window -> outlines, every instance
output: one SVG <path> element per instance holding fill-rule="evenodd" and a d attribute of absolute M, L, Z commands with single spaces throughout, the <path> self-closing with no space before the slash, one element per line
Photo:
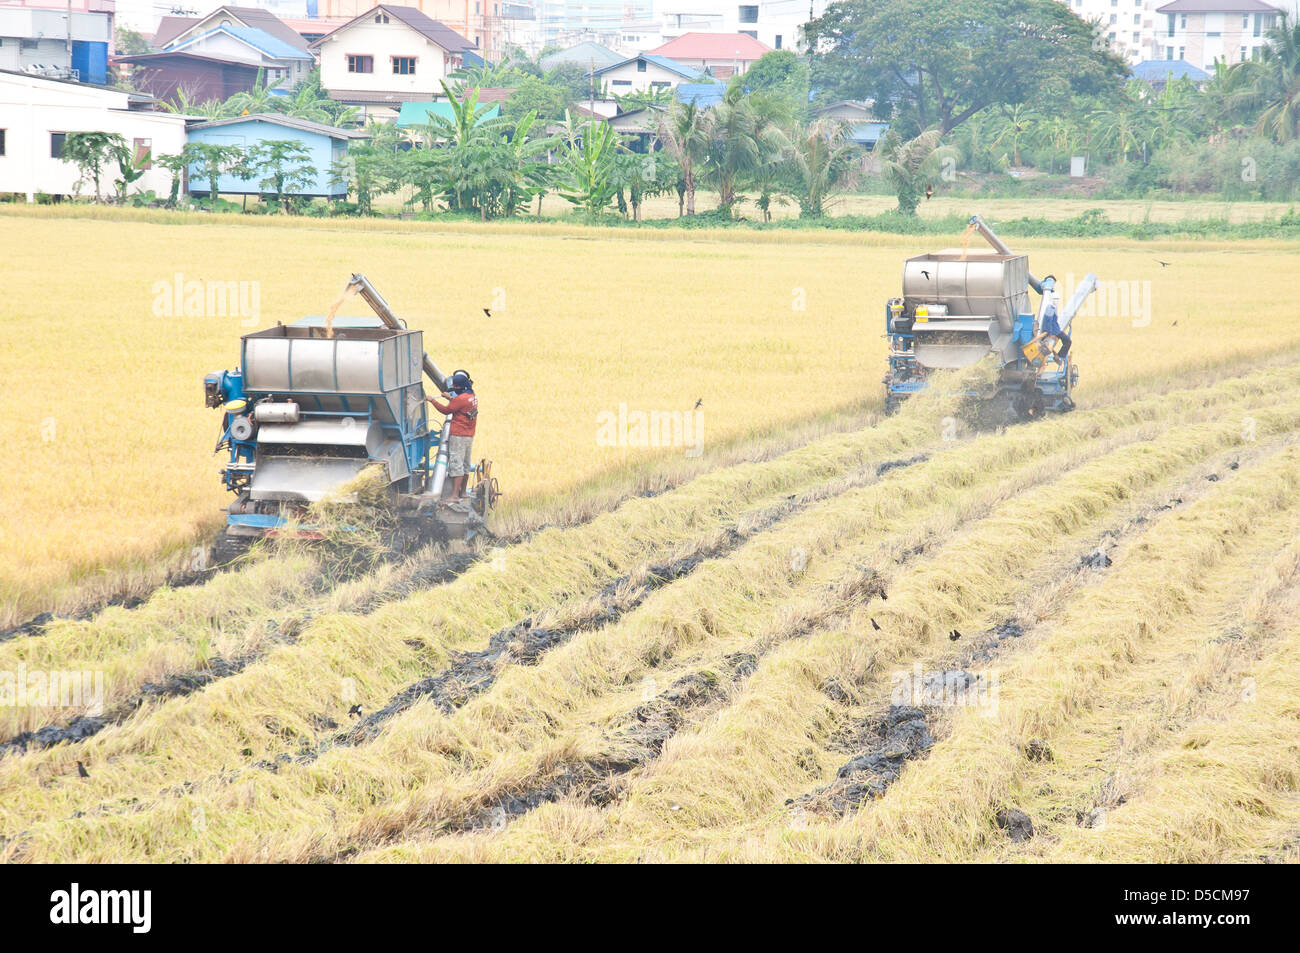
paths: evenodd
<path fill-rule="evenodd" d="M 51 132 L 50 154 L 51 158 L 61 158 L 61 155 L 66 137 L 66 133 L 60 132 Z"/>
<path fill-rule="evenodd" d="M 152 168 L 151 156 L 152 140 L 148 138 L 134 138 L 133 142 L 134 160 L 144 170 L 148 170 Z"/>
<path fill-rule="evenodd" d="M 1141 25 L 1141 14 L 1134 14 L 1133 19 L 1133 25 Z"/>
<path fill-rule="evenodd" d="M 1180 28 L 1185 30 L 1187 27 L 1187 14 L 1181 14 L 1179 18 L 1180 20 L 1179 24 Z"/>
<path fill-rule="evenodd" d="M 1242 14 L 1242 31 L 1246 30 L 1249 26 L 1249 14 Z"/>
<path fill-rule="evenodd" d="M 374 18 L 374 22 L 377 24 L 386 24 L 390 22 L 389 17 L 386 13 L 379 13 Z"/>
<path fill-rule="evenodd" d="M 671 87 L 671 83 L 667 81 L 652 81 L 650 85 L 652 89 L 662 89 Z"/>
<path fill-rule="evenodd" d="M 1178 47 L 1178 59 L 1182 60 L 1185 59 L 1185 47 Z"/>
<path fill-rule="evenodd" d="M 1111 14 L 1109 21 L 1111 25 L 1117 24 L 1117 14 Z"/>
<path fill-rule="evenodd" d="M 5 139 L 6 129 L 0 129 L 0 157 L 3 157 L 5 154 Z"/>
<path fill-rule="evenodd" d="M 782 47 L 783 36 L 778 34 L 774 38 L 774 48 L 781 51 Z"/>
<path fill-rule="evenodd" d="M 1168 30 L 1167 35 L 1172 38 L 1175 34 L 1175 14 L 1168 14 Z"/>
<path fill-rule="evenodd" d="M 1262 19 L 1261 15 L 1257 13 L 1254 19 L 1254 24 L 1253 35 L 1257 37 L 1261 36 L 1261 25 Z"/>
<path fill-rule="evenodd" d="M 347 55 L 347 69 L 348 73 L 367 74 L 373 73 L 373 56 L 369 55 Z"/>
<path fill-rule="evenodd" d="M 1135 45 L 1140 42 L 1140 32 L 1132 32 L 1132 41 Z"/>
<path fill-rule="evenodd" d="M 741 5 L 738 9 L 738 18 L 740 23 L 755 24 L 758 22 L 758 13 L 759 7 L 756 5 Z"/>
<path fill-rule="evenodd" d="M 395 56 L 391 58 L 392 60 L 392 72 L 396 75 L 414 75 L 416 71 L 416 57 L 403 57 Z"/>
<path fill-rule="evenodd" d="M 1174 47 L 1166 47 L 1166 60 L 1172 61 L 1174 57 Z"/>
<path fill-rule="evenodd" d="M 637 72 L 643 73 L 647 71 L 647 64 L 645 60 L 638 59 L 636 65 Z"/>
<path fill-rule="evenodd" d="M 617 87 L 631 87 L 631 80 L 613 80 L 611 85 Z"/>
<path fill-rule="evenodd" d="M 752 38 L 757 39 L 758 35 L 756 30 L 741 30 L 740 33 L 748 36 Z"/>
<path fill-rule="evenodd" d="M 1244 62 L 1247 58 L 1247 47 L 1243 46 L 1240 49 L 1240 61 Z"/>

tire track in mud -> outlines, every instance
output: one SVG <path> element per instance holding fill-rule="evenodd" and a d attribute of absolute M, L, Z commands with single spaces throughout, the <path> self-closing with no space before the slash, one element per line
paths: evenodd
<path fill-rule="evenodd" d="M 720 539 L 702 543 L 686 554 L 670 561 L 649 566 L 641 572 L 627 574 L 607 584 L 590 598 L 587 610 L 562 624 L 544 625 L 534 615 L 492 634 L 485 650 L 455 654 L 446 668 L 407 687 L 351 731 L 335 739 L 335 745 L 359 744 L 374 737 L 385 722 L 426 697 L 446 715 L 492 687 L 504 665 L 535 665 L 544 653 L 568 641 L 577 634 L 610 625 L 638 607 L 655 592 L 693 573 L 702 562 L 728 556 L 744 543 L 814 505 L 869 484 L 887 474 L 928 461 L 930 454 L 922 453 L 886 461 L 788 498 L 724 529 Z"/>
<path fill-rule="evenodd" d="M 859 751 L 860 761 L 851 764 L 849 774 L 870 768 L 876 777 L 858 780 L 880 782 L 876 792 L 881 794 L 905 761 L 922 754 L 935 742 L 925 712 L 904 705 L 883 714 L 875 736 L 878 742 Z M 503 817 L 507 819 L 522 806 L 528 809 L 567 795 L 577 795 L 594 804 L 608 803 L 608 798 L 597 799 L 588 795 L 593 790 L 599 793 L 602 789 L 593 785 L 608 784 L 608 780 L 593 778 L 591 771 L 567 766 L 554 780 L 552 789 L 532 788 L 508 797 L 475 815 L 467 830 L 501 829 Z M 1196 495 L 1188 491 L 1181 497 L 1169 495 L 1169 488 L 1159 484 L 1148 493 L 1153 499 L 1138 516 L 1126 515 L 1125 520 L 1131 519 L 1134 527 L 1142 527 L 1153 514 L 1175 508 Z M 1062 564 L 1077 569 L 1092 568 L 1097 547 L 1090 542 L 1062 559 Z M 612 758 L 607 761 L 593 759 L 589 762 L 598 772 L 602 768 L 640 767 L 649 759 Z M 932 683 L 935 688 L 954 687 L 953 682 L 971 674 L 958 670 L 940 670 Z M 995 633 L 1009 639 L 1017 634 L 1014 624 L 995 627 Z M 1201 479 L 1207 487 L 1217 482 L 1218 472 L 1207 476 L 1187 478 L 1190 485 Z M 1234 451 L 1222 450 L 1210 457 L 1231 456 Z M 825 686 L 823 690 L 834 694 L 834 686 Z M 1225 467 L 1225 476 L 1233 468 Z"/>
<path fill-rule="evenodd" d="M 932 747 L 947 735 L 942 723 L 951 699 L 988 696 L 989 684 L 986 673 L 972 669 L 997 661 L 1018 648 L 1051 619 L 1041 621 L 1041 608 L 1006 617 L 980 634 L 966 649 L 942 659 L 931 659 L 928 667 L 912 679 L 906 700 L 878 703 L 873 713 L 844 731 L 852 734 L 851 740 L 841 743 L 853 756 L 838 769 L 834 781 L 785 802 L 788 808 L 843 815 L 859 810 L 865 802 L 882 798 L 908 762 L 925 758 Z M 1082 585 L 1097 580 L 1112 564 L 1108 550 L 1143 535 L 1156 517 L 1201 498 L 1217 482 L 1234 478 L 1245 455 L 1232 449 L 1215 455 L 1219 462 L 1208 467 L 1209 473 L 1191 476 L 1167 490 L 1161 489 L 1150 495 L 1162 499 L 1149 501 L 1135 514 L 1124 515 L 1101 533 L 1098 544 L 1090 543 L 1058 561 L 1058 568 L 1072 577 L 1056 583 L 1051 602 L 1057 613 Z M 823 688 L 833 701 L 846 706 L 853 700 L 842 687 L 830 683 Z M 1051 755 L 1045 748 L 1032 747 L 1026 754 L 1032 761 Z M 1286 444 L 1279 440 L 1267 453 L 1255 455 L 1255 461 L 1281 451 Z"/>

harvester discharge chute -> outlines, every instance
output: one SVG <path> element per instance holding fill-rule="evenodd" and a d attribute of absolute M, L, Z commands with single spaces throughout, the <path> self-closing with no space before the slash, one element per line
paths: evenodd
<path fill-rule="evenodd" d="M 1054 315 L 1060 332 L 1066 334 L 1076 313 L 1096 286 L 1096 276 L 1088 273 L 1064 309 L 1054 277 L 1039 280 L 1029 271 L 1027 255 L 1014 254 L 978 216 L 971 217 L 967 234 L 977 232 L 992 246 L 990 250 L 951 249 L 908 259 L 904 266 L 902 297 L 892 299 L 886 305 L 886 330 L 889 341 L 889 370 L 884 379 L 887 409 L 893 410 L 902 400 L 925 389 L 929 375 L 935 370 L 971 367 L 992 355 L 998 366 L 996 393 L 974 395 L 989 401 L 1012 419 L 1026 419 L 1073 409 L 1072 392 L 1079 375 L 1072 353 L 1059 354 L 1060 337 L 1043 329 Z M 1040 296 L 1037 310 L 1031 307 L 1030 291 Z"/>
<path fill-rule="evenodd" d="M 309 507 L 350 483 L 367 467 L 378 466 L 392 512 L 396 514 L 398 541 L 469 539 L 486 529 L 485 520 L 499 494 L 487 460 L 475 467 L 476 483 L 467 499 L 455 502 L 442 500 L 447 466 L 447 420 L 429 420 L 422 371 L 441 393 L 448 380 L 424 352 L 422 331 L 408 329 L 363 275 L 353 274 L 344 297 L 356 292 L 374 309 L 375 317 L 309 317 L 242 336 L 240 368 L 205 376 L 206 405 L 223 410 L 222 433 L 216 449 L 229 453 L 221 471 L 224 485 L 237 496 L 227 509 L 227 522 L 217 541 L 217 561 L 227 561 L 258 538 L 288 531 L 310 535 L 313 528 L 301 522 Z"/>

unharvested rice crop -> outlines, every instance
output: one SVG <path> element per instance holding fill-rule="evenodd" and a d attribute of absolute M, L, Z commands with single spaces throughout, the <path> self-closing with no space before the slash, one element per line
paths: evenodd
<path fill-rule="evenodd" d="M 6 470 L 5 598 L 11 622 L 88 591 L 87 573 L 159 564 L 167 547 L 191 547 L 222 503 L 209 451 L 216 423 L 201 401 L 202 373 L 234 362 L 238 317 L 153 315 L 150 288 L 172 276 L 261 282 L 260 326 L 326 310 L 351 271 L 365 271 L 444 365 L 472 367 L 483 402 L 481 444 L 518 498 L 500 517 L 500 540 L 459 555 L 433 547 L 340 574 L 314 549 L 270 549 L 184 587 L 160 587 L 141 569 L 141 603 L 48 621 L 0 640 L 0 699 L 4 673 L 94 671 L 102 691 L 90 701 L 0 706 L 0 859 L 11 861 L 342 861 L 927 860 L 1202 861 L 1286 859 L 1300 838 L 1300 749 L 1294 729 L 1300 671 L 1300 329 L 1253 276 L 1285 271 L 1297 249 L 1277 244 L 1043 242 L 1028 249 L 1034 270 L 1126 282 L 1126 311 L 1081 317 L 1074 344 L 1084 372 L 1075 413 L 989 432 L 965 425 L 960 401 L 939 389 L 880 416 L 881 311 L 915 242 L 846 234 L 784 243 L 717 233 L 647 236 L 580 229 L 175 225 L 18 216 L 0 218 L 16 277 L 4 289 L 0 333 L 9 357 L 0 418 L 23 466 Z M 702 397 L 706 436 L 701 448 L 601 445 L 597 414 L 628 409 L 689 410 Z M 56 244 L 95 274 L 56 282 L 35 249 Z"/>

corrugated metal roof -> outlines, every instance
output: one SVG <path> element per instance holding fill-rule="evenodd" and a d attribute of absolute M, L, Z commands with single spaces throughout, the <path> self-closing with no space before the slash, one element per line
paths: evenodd
<path fill-rule="evenodd" d="M 453 119 L 454 114 L 449 101 L 419 101 L 402 103 L 396 124 L 400 129 L 429 123 L 429 113 L 449 120 Z M 493 103 L 479 117 L 479 122 L 500 116 L 500 104 Z"/>
<path fill-rule="evenodd" d="M 564 64 L 580 66 L 588 70 L 616 64 L 625 60 L 623 56 L 598 43 L 587 41 L 541 57 L 539 63 L 548 70 Z"/>
<path fill-rule="evenodd" d="M 684 77 L 693 79 L 702 75 L 698 69 L 680 63 L 666 57 L 647 53 L 632 57 L 606 67 L 596 69 L 593 74 L 598 76 L 630 63 L 643 60 L 680 75 Z"/>
<path fill-rule="evenodd" d="M 169 52 L 179 52 L 207 38 L 219 33 L 228 35 L 274 59 L 312 60 L 312 56 L 309 52 L 290 45 L 263 30 L 249 27 L 232 25 L 216 27 L 170 48 Z"/>
<path fill-rule="evenodd" d="M 361 130 L 342 129 L 317 122 L 275 113 L 260 113 L 222 119 L 205 121 L 189 125 L 189 129 L 205 129 L 251 122 L 264 122 L 295 129 L 301 131 L 327 136 L 331 138 L 348 140 L 362 138 L 369 138 L 369 134 Z"/>
<path fill-rule="evenodd" d="M 1137 78 L 1149 82 L 1167 81 L 1173 79 L 1189 78 L 1197 82 L 1208 80 L 1208 73 L 1183 60 L 1147 60 L 1132 66 L 1132 72 Z"/>
<path fill-rule="evenodd" d="M 705 60 L 729 60 L 752 61 L 771 51 L 771 47 L 744 33 L 721 33 L 687 32 L 648 52 L 678 59 Z"/>
<path fill-rule="evenodd" d="M 722 100 L 726 90 L 726 85 L 721 83 L 681 83 L 676 88 L 675 95 L 678 100 L 688 105 L 692 104 L 703 109 L 715 105 Z"/>

